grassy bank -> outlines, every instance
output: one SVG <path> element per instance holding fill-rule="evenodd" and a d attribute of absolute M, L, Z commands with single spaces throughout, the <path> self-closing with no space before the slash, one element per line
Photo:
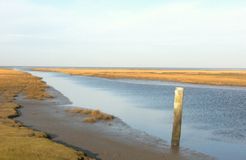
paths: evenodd
<path fill-rule="evenodd" d="M 54 142 L 48 139 L 45 133 L 39 132 L 23 126 L 23 125 L 15 121 L 11 118 L 18 116 L 18 112 L 16 110 L 21 107 L 15 101 L 15 96 L 21 95 L 28 99 L 43 100 L 51 97 L 46 91 L 47 86 L 41 79 L 20 71 L 4 69 L 0 69 L 0 159 L 3 160 L 63 160 L 91 160 L 87 157 L 82 152 L 78 152 L 72 149 L 60 144 Z"/>
<path fill-rule="evenodd" d="M 71 109 L 65 110 L 70 113 L 79 114 L 85 117 L 83 121 L 87 123 L 95 123 L 99 121 L 112 121 L 114 118 L 114 116 L 104 113 L 98 110 L 89 109 L 81 108 L 73 108 Z"/>
<path fill-rule="evenodd" d="M 37 68 L 36 71 L 40 71 L 59 72 L 67 74 L 76 75 L 89 76 L 93 76 L 107 78 L 122 79 L 120 78 L 131 79 L 139 79 L 154 80 L 158 80 L 178 82 L 198 84 L 216 85 L 235 86 L 246 86 L 246 70 L 189 70 L 158 70 L 124 69 L 82 69 L 60 68 Z"/>

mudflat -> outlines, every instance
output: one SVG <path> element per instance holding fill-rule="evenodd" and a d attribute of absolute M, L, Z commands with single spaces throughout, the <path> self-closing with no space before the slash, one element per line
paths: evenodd
<path fill-rule="evenodd" d="M 36 68 L 32 70 L 38 71 L 53 72 L 59 72 L 67 74 L 75 75 L 88 76 L 93 76 L 106 78 L 119 79 L 135 79 L 156 80 L 167 81 L 187 83 L 198 84 L 214 85 L 235 86 L 246 86 L 246 70 L 172 70 L 150 69 L 89 69 L 67 68 Z"/>
<path fill-rule="evenodd" d="M 84 122 L 80 115 L 78 115 L 65 111 L 72 106 L 63 106 L 59 105 L 61 101 L 66 103 L 66 98 L 61 94 L 53 90 L 53 94 L 60 100 L 50 100 L 42 101 L 19 99 L 18 103 L 26 107 L 20 109 L 21 116 L 16 118 L 16 120 L 20 121 L 29 127 L 39 130 L 41 130 L 49 134 L 53 140 L 84 152 L 89 156 L 99 160 L 169 160 L 190 159 L 198 160 L 201 159 L 212 159 L 205 155 L 182 149 L 179 152 L 171 150 L 169 146 L 161 140 L 140 132 L 129 127 L 117 118 L 111 121 L 106 122 L 88 123 Z"/>
<path fill-rule="evenodd" d="M 51 141 L 45 133 L 40 131 L 36 131 L 30 128 L 26 127 L 23 124 L 11 119 L 20 115 L 17 109 L 23 107 L 18 103 L 16 102 L 16 98 L 21 95 L 21 96 L 28 101 L 35 100 L 43 101 L 42 100 L 51 98 L 52 96 L 47 93 L 46 90 L 49 87 L 40 78 L 32 76 L 31 74 L 25 73 L 20 71 L 4 69 L 0 69 L 0 160 L 16 160 L 14 159 L 22 160 L 32 159 L 47 160 L 59 160 L 64 159 L 77 160 L 82 159 L 87 160 L 91 160 L 82 152 L 78 152 L 71 148 L 61 144 Z"/>
<path fill-rule="evenodd" d="M 0 159 L 3 160 L 17 159 L 22 160 L 30 159 L 51 160 L 69 159 L 70 160 L 90 160 L 94 159 L 101 160 L 153 160 L 151 159 L 160 160 L 193 159 L 197 160 L 202 159 L 211 159 L 208 156 L 183 149 L 178 150 L 173 150 L 160 139 L 153 137 L 129 127 L 116 117 L 109 119 L 110 115 L 104 114 L 97 111 L 95 115 L 97 118 L 95 123 L 88 123 L 83 121 L 82 115 L 72 112 L 66 112 L 70 107 L 63 104 L 68 104 L 69 100 L 59 92 L 50 87 L 40 78 L 36 77 L 24 72 L 15 70 L 0 69 L 0 137 Z M 99 121 L 101 119 L 105 120 L 103 122 Z"/>

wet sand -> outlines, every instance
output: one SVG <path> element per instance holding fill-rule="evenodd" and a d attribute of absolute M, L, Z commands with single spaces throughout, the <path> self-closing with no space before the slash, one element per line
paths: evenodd
<path fill-rule="evenodd" d="M 53 140 L 66 145 L 85 152 L 90 156 L 99 160 L 165 160 L 192 159 L 196 160 L 203 159 L 213 159 L 205 155 L 187 150 L 182 150 L 178 153 L 174 153 L 161 139 L 155 138 L 139 131 L 133 129 L 129 127 L 117 118 L 111 122 L 101 122 L 94 124 L 83 123 L 81 117 L 65 112 L 68 106 L 62 106 L 60 105 L 69 103 L 69 100 L 56 91 L 50 88 L 49 90 L 56 98 L 52 100 L 46 101 L 27 100 L 20 98 L 16 101 L 24 107 L 19 110 L 21 116 L 15 119 L 34 129 L 48 133 Z"/>

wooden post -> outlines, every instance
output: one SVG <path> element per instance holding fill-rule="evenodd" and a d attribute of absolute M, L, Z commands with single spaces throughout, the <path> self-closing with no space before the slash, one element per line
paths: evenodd
<path fill-rule="evenodd" d="M 182 111 L 183 99 L 183 95 L 184 89 L 180 87 L 177 87 L 175 91 L 174 108 L 174 117 L 173 124 L 172 139 L 171 143 L 172 147 L 178 147 L 180 143 L 181 130 L 182 118 Z"/>

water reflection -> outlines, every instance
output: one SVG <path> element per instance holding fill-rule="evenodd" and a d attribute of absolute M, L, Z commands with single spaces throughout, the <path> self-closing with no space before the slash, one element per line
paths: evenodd
<path fill-rule="evenodd" d="M 246 155 L 243 150 L 246 146 L 246 89 L 237 87 L 216 87 L 199 85 L 195 85 L 165 82 L 134 80 L 114 80 L 91 77 L 71 76 L 55 73 L 30 72 L 33 74 L 44 78 L 47 83 L 60 91 L 72 101 L 73 105 L 91 108 L 98 108 L 103 111 L 114 115 L 121 118 L 125 122 L 132 127 L 146 132 L 152 135 L 162 138 L 170 143 L 172 126 L 173 104 L 173 99 L 175 86 L 181 86 L 185 87 L 185 91 L 182 132 L 181 146 L 188 147 L 194 150 L 209 154 L 217 157 L 220 159 L 245 159 Z"/>

